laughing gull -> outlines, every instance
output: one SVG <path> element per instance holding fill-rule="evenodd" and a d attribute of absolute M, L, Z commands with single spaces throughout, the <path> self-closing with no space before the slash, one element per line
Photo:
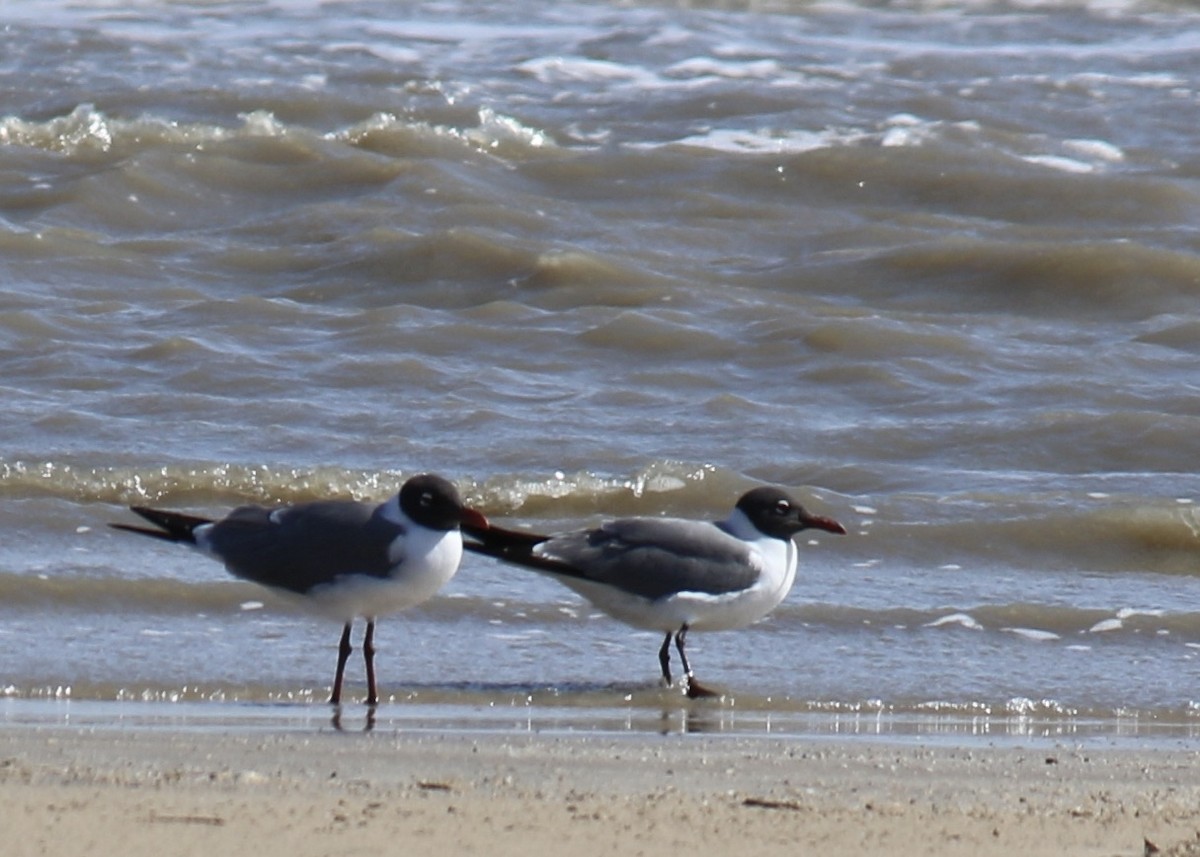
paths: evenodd
<path fill-rule="evenodd" d="M 379 505 L 333 500 L 273 508 L 241 506 L 219 521 L 134 505 L 131 510 L 158 527 L 154 529 L 115 523 L 114 528 L 186 544 L 219 561 L 234 575 L 301 598 L 310 610 L 345 622 L 330 702 L 339 705 L 345 665 L 352 651 L 350 639 L 352 622 L 357 616 L 367 619 L 363 648 L 370 707 L 378 703 L 373 660 L 375 617 L 416 606 L 432 597 L 457 571 L 462 555 L 461 523 L 486 531 L 488 523 L 482 514 L 464 505 L 456 488 L 440 476 L 425 474 L 407 479 L 398 494 Z"/>
<path fill-rule="evenodd" d="M 600 527 L 551 536 L 494 527 L 478 528 L 464 523 L 465 549 L 553 576 L 607 614 L 634 627 L 666 633 L 658 655 L 664 681 L 671 686 L 669 645 L 673 637 L 686 679 L 689 698 L 717 695 L 696 682 L 684 650 L 688 631 L 726 630 L 749 625 L 771 612 L 789 592 L 797 571 L 797 548 L 791 537 L 809 527 L 843 535 L 847 531 L 835 520 L 810 514 L 786 492 L 774 487 L 758 487 L 744 494 L 726 520 L 713 522 L 668 518 L 627 518 L 604 523 Z"/>

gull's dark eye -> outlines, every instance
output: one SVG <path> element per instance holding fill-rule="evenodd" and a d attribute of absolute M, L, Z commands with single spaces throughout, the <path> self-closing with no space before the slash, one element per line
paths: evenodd
<path fill-rule="evenodd" d="M 781 515 L 787 515 L 791 510 L 791 504 L 785 500 L 779 500 L 775 506 L 775 513 Z"/>
<path fill-rule="evenodd" d="M 426 492 L 420 496 L 420 505 L 427 508 L 433 505 L 433 494 Z"/>

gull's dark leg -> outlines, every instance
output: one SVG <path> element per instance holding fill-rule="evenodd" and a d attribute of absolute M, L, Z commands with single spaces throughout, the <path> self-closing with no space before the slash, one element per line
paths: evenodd
<path fill-rule="evenodd" d="M 672 680 L 670 670 L 670 656 L 669 647 L 671 642 L 672 636 L 671 632 L 667 632 L 659 652 L 659 660 L 664 681 L 667 687 L 671 686 Z"/>
<path fill-rule="evenodd" d="M 375 649 L 373 640 L 375 628 L 375 619 L 368 619 L 363 644 L 363 651 L 368 687 L 368 697 L 365 703 L 370 706 L 377 706 L 378 698 L 374 665 L 374 659 Z"/>
<path fill-rule="evenodd" d="M 721 695 L 701 685 L 696 681 L 685 653 L 686 636 L 689 626 L 685 625 L 675 634 L 675 641 L 687 682 L 687 697 L 692 698 L 713 697 Z"/>
<path fill-rule="evenodd" d="M 683 625 L 674 635 L 675 644 L 678 651 L 685 676 L 690 683 L 693 677 L 693 672 L 691 668 L 685 652 L 686 636 L 688 629 L 688 625 Z"/>
<path fill-rule="evenodd" d="M 346 663 L 353 650 L 350 639 L 351 631 L 351 623 L 347 622 L 344 627 L 339 646 L 339 657 L 330 699 L 330 703 L 334 705 L 340 704 L 342 686 Z"/>

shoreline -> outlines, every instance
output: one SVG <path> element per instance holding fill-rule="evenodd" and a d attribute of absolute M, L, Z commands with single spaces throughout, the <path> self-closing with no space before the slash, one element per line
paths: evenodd
<path fill-rule="evenodd" d="M 82 722 L 6 721 L 0 728 L 0 794 L 15 854 L 107 855 L 243 853 L 252 848 L 267 857 L 410 848 L 496 855 L 559 855 L 572 846 L 607 853 L 654 853 L 702 848 L 728 853 L 830 854 L 853 853 L 1012 855 L 1141 855 L 1145 838 L 1170 855 L 1188 854 L 1200 828 L 1200 754 L 1188 740 L 1142 748 L 1035 739 L 958 744 L 860 737 L 553 732 L 486 729 L 407 729 L 385 716 L 366 734 L 362 707 L 346 707 L 343 733 L 326 722 L 295 720 L 286 728 L 270 718 L 197 727 L 184 717 L 106 722 L 102 711 Z"/>
<path fill-rule="evenodd" d="M 1108 716 L 1080 713 L 939 710 L 927 712 L 866 707 L 835 709 L 769 706 L 753 699 L 689 700 L 677 694 L 654 690 L 622 696 L 611 692 L 547 694 L 507 691 L 499 694 L 434 691 L 382 702 L 369 717 L 366 706 L 351 701 L 340 708 L 347 729 L 358 730 L 563 734 L 656 735 L 700 734 L 733 738 L 791 738 L 805 740 L 859 740 L 965 748 L 1026 745 L 1052 747 L 1062 745 L 1115 749 L 1174 750 L 1200 746 L 1200 721 L 1196 717 L 1139 712 Z M 168 729 L 180 731 L 235 731 L 313 732 L 334 727 L 333 709 L 313 693 L 290 699 L 225 699 L 161 692 L 141 698 L 134 696 L 101 697 L 0 695 L 0 727 L 79 725 L 100 729 Z"/>

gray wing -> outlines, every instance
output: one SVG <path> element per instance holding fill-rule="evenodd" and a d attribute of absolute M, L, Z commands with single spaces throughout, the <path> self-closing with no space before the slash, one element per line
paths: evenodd
<path fill-rule="evenodd" d="M 534 548 L 533 555 L 565 566 L 558 573 L 606 584 L 652 600 L 683 591 L 716 594 L 738 591 L 752 586 L 759 577 L 760 569 L 749 546 L 741 540 L 724 532 L 714 524 L 676 519 L 637 518 L 613 521 L 598 528 L 554 537 Z"/>
<path fill-rule="evenodd" d="M 222 559 L 232 575 L 301 594 L 348 573 L 386 578 L 393 567 L 387 554 L 390 543 L 405 530 L 382 517 L 375 506 L 347 501 L 323 501 L 273 510 L 259 506 L 240 507 L 214 525 L 205 538 L 210 550 Z"/>

